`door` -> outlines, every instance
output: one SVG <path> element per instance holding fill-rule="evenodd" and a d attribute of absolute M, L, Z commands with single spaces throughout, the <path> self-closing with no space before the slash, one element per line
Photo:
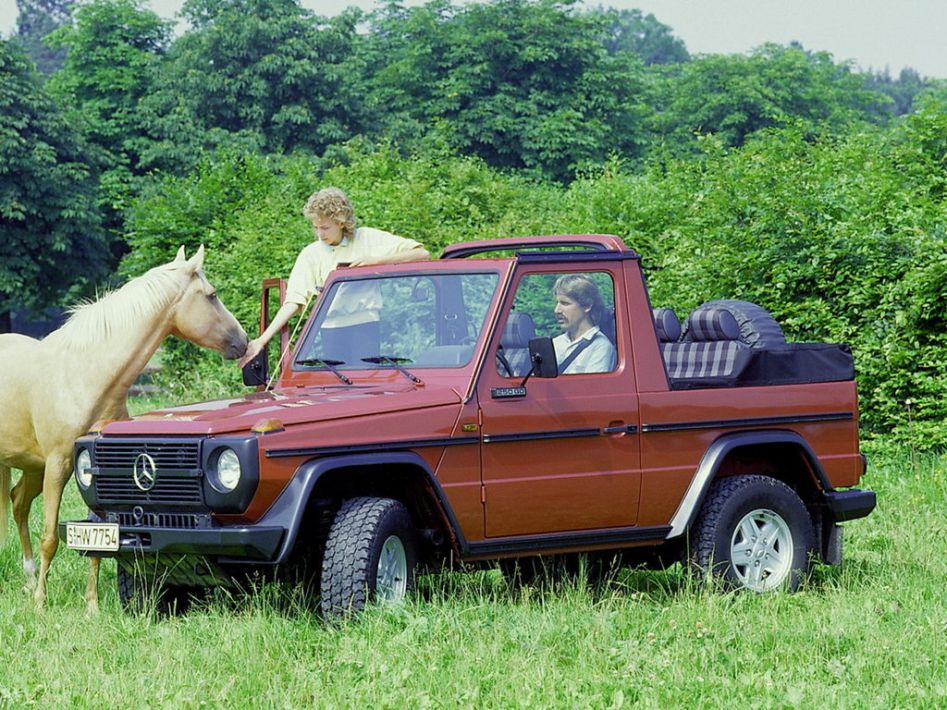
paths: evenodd
<path fill-rule="evenodd" d="M 476 390 L 481 411 L 482 463 L 487 538 L 625 527 L 636 524 L 640 484 L 638 402 L 630 359 L 630 344 L 614 334 L 622 332 L 623 303 L 615 287 L 618 274 L 604 268 L 592 271 L 564 271 L 559 264 L 556 271 L 536 267 L 520 276 L 500 318 L 501 326 L 490 345 L 497 362 L 486 361 Z M 528 378 L 523 395 L 521 384 L 529 368 L 528 339 L 541 336 L 554 337 L 561 374 L 553 379 Z"/>

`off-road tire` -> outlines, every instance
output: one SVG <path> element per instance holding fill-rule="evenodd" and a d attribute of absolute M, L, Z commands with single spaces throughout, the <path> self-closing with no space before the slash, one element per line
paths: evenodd
<path fill-rule="evenodd" d="M 378 578 L 385 561 L 380 559 L 390 538 L 396 549 L 399 545 L 404 554 L 404 580 L 398 579 L 397 587 L 386 590 L 390 595 L 384 601 L 399 602 L 413 589 L 417 557 L 417 539 L 410 515 L 402 503 L 392 499 L 372 497 L 359 497 L 345 501 L 336 514 L 327 538 L 321 575 L 321 606 L 324 616 L 331 619 L 359 612 L 368 604 L 378 599 Z"/>
<path fill-rule="evenodd" d="M 729 587 L 765 591 L 780 589 L 795 591 L 809 571 L 810 558 L 814 550 L 814 535 L 812 519 L 801 499 L 789 486 L 773 478 L 759 475 L 743 475 L 719 479 L 712 484 L 698 517 L 689 532 L 689 568 L 695 576 L 705 580 L 708 576 L 720 579 Z"/>

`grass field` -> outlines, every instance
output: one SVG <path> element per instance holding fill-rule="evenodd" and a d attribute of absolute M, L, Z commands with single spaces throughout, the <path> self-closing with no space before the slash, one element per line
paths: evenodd
<path fill-rule="evenodd" d="M 575 582 L 512 591 L 497 571 L 423 577 L 421 590 L 405 607 L 373 609 L 357 621 L 331 626 L 271 587 L 250 598 L 213 600 L 180 617 L 129 616 L 120 611 L 116 595 L 114 562 L 103 563 L 101 614 L 88 619 L 82 599 L 87 563 L 63 547 L 52 569 L 48 609 L 37 615 L 23 587 L 18 545 L 13 540 L 0 551 L 0 707 L 183 707 L 320 707 L 424 708 L 428 707 L 701 708 L 947 708 L 947 457 L 876 452 L 864 484 L 879 492 L 879 508 L 868 518 L 847 524 L 845 564 L 839 568 L 818 567 L 801 593 L 761 595 L 707 591 L 693 585 L 676 569 L 664 573 L 623 571 L 597 588 Z M 74 486 L 69 486 L 63 517 L 83 517 L 85 512 Z"/>

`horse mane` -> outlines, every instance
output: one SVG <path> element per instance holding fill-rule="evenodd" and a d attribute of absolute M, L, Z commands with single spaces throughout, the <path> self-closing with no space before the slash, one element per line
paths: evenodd
<path fill-rule="evenodd" d="M 178 262 L 172 262 L 154 268 L 142 275 L 133 279 L 117 289 L 109 291 L 96 300 L 77 304 L 69 309 L 70 316 L 64 325 L 46 337 L 45 340 L 67 348 L 80 348 L 99 343 L 108 338 L 114 331 L 130 324 L 149 320 L 156 314 L 171 306 L 181 289 L 180 280 L 176 277 L 182 264 Z"/>

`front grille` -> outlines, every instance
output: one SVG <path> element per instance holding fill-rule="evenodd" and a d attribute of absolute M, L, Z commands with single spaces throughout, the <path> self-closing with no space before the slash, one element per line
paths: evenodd
<path fill-rule="evenodd" d="M 211 528 L 211 519 L 209 515 L 181 513 L 161 513 L 143 512 L 136 517 L 134 513 L 124 512 L 108 516 L 109 522 L 117 522 L 123 527 L 134 527 L 139 526 L 155 528 L 203 529 Z"/>
<path fill-rule="evenodd" d="M 142 440 L 100 439 L 94 443 L 94 461 L 95 469 L 94 482 L 97 499 L 102 504 L 118 504 L 176 506 L 194 507 L 203 505 L 202 473 L 200 469 L 200 439 L 178 439 Z M 150 491 L 142 491 L 135 483 L 133 473 L 136 460 L 142 454 L 146 454 L 153 460 L 155 468 L 155 485 Z"/>
<path fill-rule="evenodd" d="M 171 470 L 178 471 L 195 470 L 200 467 L 199 454 L 200 440 L 127 441 L 99 439 L 95 442 L 94 453 L 96 466 L 102 469 L 124 470 L 131 471 L 138 454 L 146 453 L 153 459 L 159 472 Z"/>
<path fill-rule="evenodd" d="M 140 490 L 133 480 L 131 472 L 117 474 L 100 472 L 94 478 L 98 500 L 103 503 L 132 503 L 140 505 L 149 503 L 160 504 L 201 504 L 203 500 L 201 482 L 200 478 L 163 475 L 164 471 L 159 467 L 154 488 L 147 492 Z"/>

